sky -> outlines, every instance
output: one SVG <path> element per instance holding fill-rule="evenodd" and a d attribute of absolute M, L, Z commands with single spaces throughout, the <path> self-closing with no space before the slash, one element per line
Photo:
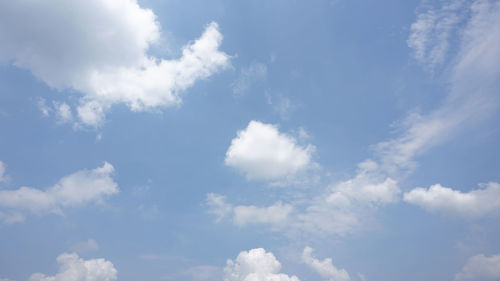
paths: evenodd
<path fill-rule="evenodd" d="M 306 1 L 99 0 L 49 1 L 0 1 L 0 281 L 341 281 L 500 280 L 500 16 L 500 1 L 486 0 L 395 1 L 323 0 Z"/>

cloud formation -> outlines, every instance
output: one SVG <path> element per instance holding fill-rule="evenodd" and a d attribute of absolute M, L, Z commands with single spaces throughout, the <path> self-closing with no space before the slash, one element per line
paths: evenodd
<path fill-rule="evenodd" d="M 74 253 L 65 253 L 58 256 L 57 261 L 60 266 L 57 274 L 53 276 L 47 276 L 41 273 L 34 273 L 29 279 L 29 281 L 112 281 L 117 279 L 117 271 L 111 262 L 101 258 L 97 259 L 84 260 Z"/>
<path fill-rule="evenodd" d="M 266 207 L 262 207 L 251 205 L 240 205 L 234 206 L 226 202 L 225 196 L 212 193 L 208 193 L 206 200 L 207 206 L 209 207 L 208 212 L 217 216 L 216 220 L 219 221 L 226 217 L 230 217 L 235 225 L 240 226 L 240 227 L 252 224 L 260 224 L 269 225 L 273 228 L 280 228 L 285 227 L 285 223 L 290 219 L 293 209 L 292 205 L 279 202 Z"/>
<path fill-rule="evenodd" d="M 264 79 L 267 74 L 267 65 L 262 63 L 255 62 L 246 67 L 241 69 L 240 74 L 236 81 L 233 84 L 232 90 L 234 94 L 239 95 L 243 95 L 251 88 L 252 84 Z"/>
<path fill-rule="evenodd" d="M 316 272 L 327 281 L 350 281 L 351 279 L 349 275 L 346 270 L 336 268 L 333 264 L 331 258 L 327 258 L 321 261 L 317 259 L 312 256 L 313 249 L 309 247 L 305 247 L 303 251 L 302 256 L 302 261 L 306 264 Z"/>
<path fill-rule="evenodd" d="M 315 164 L 312 159 L 312 154 L 316 148 L 312 145 L 301 146 L 295 138 L 289 135 L 280 132 L 277 126 L 252 120 L 245 129 L 237 132 L 237 137 L 232 140 L 231 144 L 226 153 L 225 164 L 240 171 L 250 180 L 278 181 L 293 178 L 298 174 L 314 167 Z"/>
<path fill-rule="evenodd" d="M 54 185 L 45 190 L 41 190 L 29 187 L 21 187 L 15 190 L 0 190 L 0 218 L 7 222 L 16 222 L 24 220 L 24 213 L 38 214 L 49 213 L 62 214 L 64 208 L 71 207 L 77 207 L 92 203 L 102 203 L 105 198 L 119 192 L 118 186 L 112 177 L 114 170 L 113 166 L 106 162 L 100 167 L 90 170 L 84 170 L 78 171 L 61 179 Z"/>
<path fill-rule="evenodd" d="M 460 272 L 455 275 L 455 281 L 466 280 L 476 280 L 487 281 L 500 280 L 500 255 L 495 255 L 488 257 L 482 254 L 479 254 L 468 259 L 467 263 L 466 263 L 461 272 Z"/>
<path fill-rule="evenodd" d="M 290 276 L 279 272 L 281 269 L 281 264 L 271 252 L 266 252 L 262 247 L 248 251 L 241 251 L 235 260 L 228 260 L 224 270 L 225 276 L 224 281 L 301 281 L 295 276 Z"/>
<path fill-rule="evenodd" d="M 27 0 L 19 1 L 3 1 L 0 5 L 0 60 L 28 70 L 51 87 L 60 90 L 69 89 L 76 90 L 81 96 L 75 112 L 81 124 L 89 126 L 100 126 L 112 104 L 125 103 L 132 111 L 141 111 L 178 105 L 182 102 L 181 93 L 194 84 L 197 80 L 204 79 L 229 66 L 229 56 L 218 50 L 223 38 L 216 23 L 210 23 L 200 38 L 182 48 L 182 57 L 172 60 L 167 60 L 147 55 L 150 45 L 159 43 L 160 35 L 160 27 L 152 10 L 141 8 L 135 0 L 98 0 L 69 2 L 60 0 L 48 2 Z M 64 116 L 69 117 L 68 111 L 63 108 Z"/>
<path fill-rule="evenodd" d="M 491 182 L 490 183 L 478 185 L 482 188 L 468 192 L 464 192 L 439 185 L 441 184 L 432 185 L 429 189 L 421 188 L 416 188 L 404 194 L 404 201 L 417 205 L 429 211 L 444 214 L 458 216 L 471 219 L 488 215 L 500 211 L 500 183 Z"/>

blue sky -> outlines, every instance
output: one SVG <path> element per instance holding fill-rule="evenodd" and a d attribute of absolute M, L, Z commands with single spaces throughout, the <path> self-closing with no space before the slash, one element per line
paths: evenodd
<path fill-rule="evenodd" d="M 0 263 L 0 281 L 132 281 L 143 280 L 228 281 L 500 280 L 500 149 L 500 98 L 500 1 L 487 0 L 399 1 L 176 1 L 134 0 L 50 1 L 26 0 L 0 3 Z"/>

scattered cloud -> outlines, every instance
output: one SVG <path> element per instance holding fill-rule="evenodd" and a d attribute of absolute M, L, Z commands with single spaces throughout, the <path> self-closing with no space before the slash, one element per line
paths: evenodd
<path fill-rule="evenodd" d="M 97 242 L 93 239 L 87 239 L 89 240 L 79 242 L 74 244 L 70 247 L 71 250 L 80 254 L 98 251 L 99 250 L 99 246 Z"/>
<path fill-rule="evenodd" d="M 225 196 L 209 193 L 206 199 L 207 206 L 209 207 L 208 212 L 217 216 L 216 220 L 218 222 L 224 218 L 230 217 L 235 225 L 240 226 L 244 226 L 254 224 L 263 224 L 272 226 L 274 228 L 282 228 L 288 220 L 293 210 L 293 206 L 289 204 L 283 204 L 282 202 L 278 202 L 270 206 L 264 207 L 260 207 L 252 205 L 240 205 L 234 206 L 226 202 Z"/>
<path fill-rule="evenodd" d="M 443 1 L 440 8 L 432 7 L 417 15 L 417 20 L 411 25 L 409 37 L 407 41 L 408 46 L 413 50 L 415 59 L 420 63 L 431 70 L 443 64 L 450 49 L 450 42 L 452 38 L 458 30 L 458 24 L 462 21 L 466 15 L 462 8 L 464 7 L 465 1 L 460 0 L 458 1 L 454 0 L 452 1 Z"/>
<path fill-rule="evenodd" d="M 79 125 L 99 127 L 104 120 L 106 112 L 115 104 L 125 104 L 133 111 L 142 111 L 179 105 L 182 101 L 181 93 L 190 87 L 198 80 L 204 79 L 229 66 L 229 56 L 218 49 L 223 39 L 217 24 L 213 22 L 208 25 L 200 38 L 183 47 L 181 58 L 168 60 L 148 55 L 148 50 L 152 45 L 160 42 L 160 27 L 153 10 L 141 8 L 135 0 L 78 1 L 71 4 L 65 1 L 58 0 L 50 3 L 40 2 L 13 1 L 1 2 L 0 7 L 0 41 L 3 42 L 0 48 L 0 60 L 28 70 L 51 87 L 58 90 L 70 89 L 69 93 L 77 92 L 80 96 L 76 109 Z M 42 104 L 38 105 L 44 115 L 49 114 Z"/>
<path fill-rule="evenodd" d="M 262 63 L 254 62 L 247 67 L 245 67 L 240 70 L 240 74 L 236 81 L 232 84 L 232 90 L 234 94 L 240 96 L 245 94 L 252 86 L 254 84 L 265 79 L 267 75 L 267 65 Z"/>
<path fill-rule="evenodd" d="M 111 177 L 114 171 L 113 166 L 106 162 L 100 167 L 90 170 L 82 170 L 62 178 L 53 186 L 45 190 L 41 190 L 29 187 L 21 187 L 15 190 L 0 190 L 0 217 L 6 222 L 15 222 L 22 221 L 26 212 L 39 215 L 45 213 L 49 213 L 62 214 L 63 208 L 70 207 L 76 207 L 91 203 L 102 203 L 106 197 L 115 194 L 119 192 L 118 186 Z"/>
<path fill-rule="evenodd" d="M 450 188 L 441 186 L 440 184 L 432 185 L 429 189 L 421 188 L 416 188 L 404 194 L 404 201 L 417 205 L 431 212 L 441 213 L 451 215 L 472 219 L 488 215 L 500 211 L 500 183 L 490 182 L 490 183 L 478 185 L 482 188 L 468 192 L 464 192 Z"/>
<path fill-rule="evenodd" d="M 327 281 L 350 281 L 351 279 L 349 275 L 346 270 L 336 268 L 333 264 L 331 258 L 327 258 L 321 261 L 317 259 L 312 256 L 313 249 L 309 247 L 305 247 L 303 251 L 302 256 L 302 261 L 306 264 L 316 272 Z"/>
<path fill-rule="evenodd" d="M 268 281 L 272 280 L 281 281 L 301 281 L 295 276 L 290 276 L 279 272 L 281 269 L 281 264 L 271 252 L 266 252 L 263 248 L 258 248 L 247 251 L 240 252 L 235 260 L 228 260 L 224 272 L 225 276 L 224 281 Z"/>
<path fill-rule="evenodd" d="M 232 140 L 231 144 L 226 153 L 225 162 L 226 165 L 237 169 L 243 173 L 250 180 L 278 181 L 289 180 L 295 177 L 300 173 L 308 170 L 312 168 L 317 164 L 313 162 L 312 155 L 315 150 L 314 146 L 310 144 L 303 146 L 298 143 L 297 139 L 289 135 L 280 132 L 277 126 L 256 121 L 250 121 L 246 129 L 237 132 L 237 137 Z"/>
<path fill-rule="evenodd" d="M 468 259 L 467 263 L 466 263 L 461 272 L 457 273 L 455 276 L 455 280 L 479 280 L 483 281 L 492 280 L 500 280 L 500 255 L 496 255 L 488 257 L 482 254 L 479 254 Z"/>
<path fill-rule="evenodd" d="M 41 273 L 34 273 L 29 279 L 29 281 L 111 281 L 117 279 L 117 271 L 111 262 L 101 258 L 97 259 L 84 260 L 74 253 L 65 253 L 58 256 L 57 261 L 60 266 L 59 271 L 55 276 L 47 276 Z"/>

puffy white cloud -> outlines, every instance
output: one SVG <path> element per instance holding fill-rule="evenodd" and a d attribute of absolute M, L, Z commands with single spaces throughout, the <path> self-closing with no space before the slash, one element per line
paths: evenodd
<path fill-rule="evenodd" d="M 56 115 L 60 123 L 67 123 L 72 121 L 73 119 L 73 115 L 71 109 L 69 105 L 65 103 L 55 103 L 54 106 L 56 111 Z"/>
<path fill-rule="evenodd" d="M 339 269 L 334 266 L 331 258 L 327 258 L 321 261 L 317 259 L 312 256 L 313 249 L 309 247 L 305 247 L 303 251 L 302 256 L 302 261 L 305 263 L 315 271 L 322 277 L 329 281 L 350 281 L 351 279 L 347 271 L 343 269 Z"/>
<path fill-rule="evenodd" d="M 60 266 L 59 271 L 55 276 L 47 276 L 41 273 L 34 273 L 29 279 L 29 281 L 111 281 L 117 279 L 117 271 L 111 262 L 101 258 L 97 259 L 83 260 L 76 254 L 65 253 L 58 256 L 57 261 Z"/>
<path fill-rule="evenodd" d="M 34 75 L 52 87 L 60 90 L 73 89 L 82 94 L 77 110 L 81 124 L 93 126 L 99 126 L 104 119 L 105 113 L 113 104 L 124 103 L 135 111 L 148 110 L 153 108 L 173 106 L 181 103 L 181 93 L 200 79 L 204 79 L 229 65 L 229 56 L 218 49 L 222 40 L 222 36 L 216 23 L 210 23 L 201 37 L 183 48 L 181 58 L 170 60 L 149 56 L 147 52 L 150 46 L 159 42 L 160 27 L 152 10 L 141 8 L 135 0 L 104 0 L 76 1 L 70 2 L 59 0 L 49 2 L 29 0 L 3 1 L 0 5 L 0 60 L 10 62 L 18 67 L 30 70 Z"/>
<path fill-rule="evenodd" d="M 469 258 L 467 262 L 461 271 L 455 275 L 455 280 L 479 280 L 483 281 L 492 280 L 500 280 L 500 254 L 489 257 L 482 254 Z"/>
<path fill-rule="evenodd" d="M 225 164 L 229 166 L 237 169 L 244 173 L 249 180 L 267 180 L 271 181 L 284 180 L 288 178 L 292 178 L 299 173 L 312 168 L 315 164 L 312 160 L 312 154 L 315 149 L 313 145 L 300 146 L 294 137 L 281 133 L 276 126 L 255 121 L 251 121 L 245 129 L 237 132 L 237 137 L 233 139 L 231 144 L 226 153 Z"/>
<path fill-rule="evenodd" d="M 429 189 L 421 188 L 416 188 L 404 194 L 404 200 L 409 203 L 417 205 L 429 211 L 452 215 L 460 216 L 466 218 L 476 218 L 500 211 L 500 183 L 492 182 L 480 185 L 481 189 L 473 190 L 468 192 L 464 192 L 439 185 L 441 184 L 432 185 Z"/>
<path fill-rule="evenodd" d="M 240 74 L 238 78 L 234 83 L 232 89 L 234 94 L 238 95 L 242 95 L 246 93 L 252 85 L 252 84 L 261 80 L 265 78 L 267 74 L 267 66 L 266 64 L 254 62 L 247 67 L 241 69 Z"/>
<path fill-rule="evenodd" d="M 0 208 L 5 209 L 10 213 L 9 217 L 18 217 L 17 221 L 21 220 L 23 212 L 30 212 L 34 214 L 39 214 L 48 212 L 57 213 L 62 213 L 62 209 L 66 207 L 75 207 L 84 205 L 92 202 L 101 203 L 108 196 L 118 193 L 119 191 L 118 187 L 111 177 L 114 171 L 113 166 L 106 162 L 100 167 L 90 170 L 82 170 L 62 178 L 53 186 L 45 190 L 41 190 L 29 187 L 21 187 L 15 190 L 0 190 Z M 4 220 L 9 221 L 9 219 L 4 215 Z"/>
<path fill-rule="evenodd" d="M 224 270 L 225 276 L 224 281 L 301 281 L 295 276 L 289 276 L 280 272 L 281 268 L 281 264 L 280 263 L 271 252 L 266 252 L 263 248 L 259 248 L 246 251 L 240 252 L 235 261 L 229 259 Z"/>

